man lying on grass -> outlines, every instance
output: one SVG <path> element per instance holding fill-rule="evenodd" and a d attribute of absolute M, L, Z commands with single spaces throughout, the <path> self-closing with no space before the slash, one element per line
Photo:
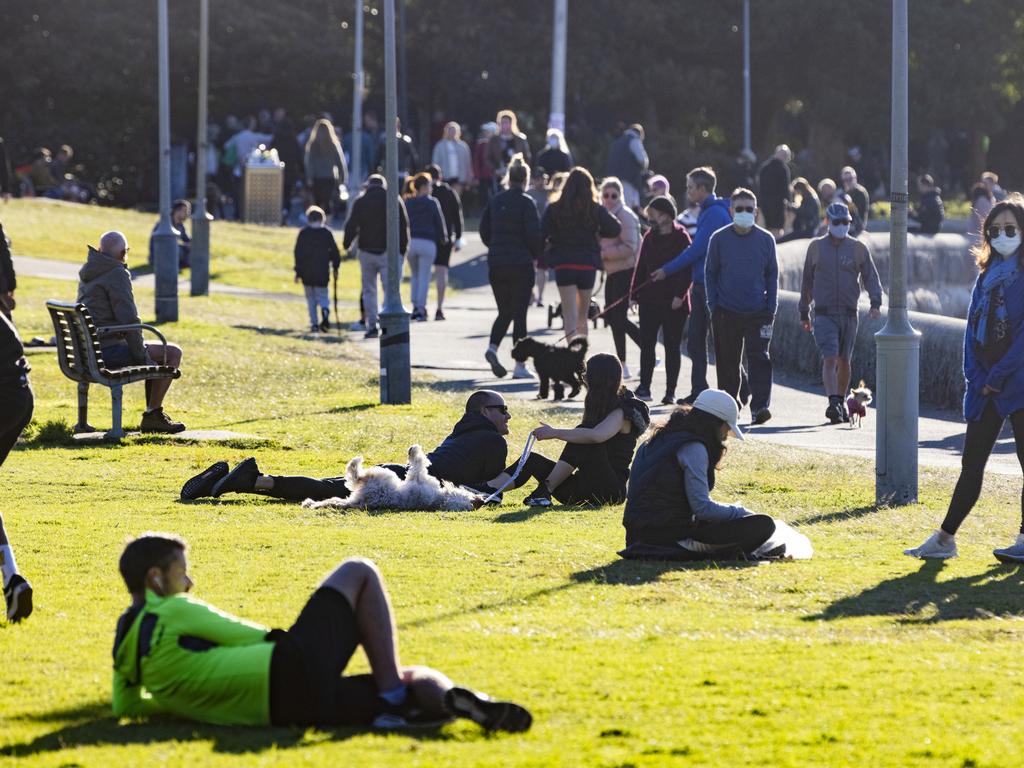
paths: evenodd
<path fill-rule="evenodd" d="M 458 716 L 470 719 L 489 730 L 524 731 L 531 727 L 531 715 L 524 708 L 510 702 L 495 702 L 468 689 L 456 687 L 441 673 L 426 667 L 402 667 L 399 662 L 394 614 L 379 571 L 369 560 L 347 559 L 320 584 L 290 630 L 270 629 L 226 614 L 188 595 L 193 583 L 188 574 L 185 541 L 173 535 L 147 533 L 126 545 L 118 566 L 132 597 L 132 604 L 119 620 L 114 644 L 113 711 L 118 718 L 170 714 L 219 725 L 338 726 L 397 728 L 413 725 L 436 724 Z M 358 645 L 363 647 L 372 670 L 370 675 L 341 675 Z"/>
<path fill-rule="evenodd" d="M 464 414 L 441 444 L 426 456 L 430 460 L 429 474 L 440 480 L 458 485 L 479 486 L 498 476 L 505 467 L 507 448 L 505 437 L 509 432 L 510 413 L 502 396 L 493 390 L 476 390 L 467 400 Z M 253 493 L 294 501 L 314 500 L 320 501 L 336 497 L 346 498 L 350 492 L 343 476 L 318 479 L 304 477 L 267 475 L 261 472 L 255 459 L 250 456 L 230 471 L 227 462 L 217 462 L 185 483 L 180 494 L 182 500 L 194 500 L 206 496 L 219 497 L 226 492 Z M 384 464 L 386 468 L 405 478 L 406 465 Z"/>

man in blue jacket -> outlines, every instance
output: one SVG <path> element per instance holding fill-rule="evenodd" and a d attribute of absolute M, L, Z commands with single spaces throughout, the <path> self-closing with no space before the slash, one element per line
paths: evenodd
<path fill-rule="evenodd" d="M 652 273 L 651 278 L 656 282 L 692 266 L 693 280 L 690 291 L 690 313 L 687 352 L 691 360 L 691 393 L 678 402 L 692 404 L 701 391 L 708 389 L 707 374 L 707 336 L 710 324 L 706 306 L 705 275 L 705 262 L 711 237 L 714 232 L 731 223 L 728 200 L 715 196 L 716 177 L 712 167 L 699 167 L 690 171 L 687 177 L 687 196 L 690 202 L 700 207 L 696 233 L 690 246 L 674 259 Z"/>
<path fill-rule="evenodd" d="M 739 187 L 731 195 L 732 225 L 716 231 L 709 242 L 705 271 L 708 309 L 712 319 L 718 387 L 740 401 L 741 369 L 744 351 L 748 359 L 753 424 L 763 424 L 772 417 L 769 410 L 772 384 L 772 364 L 768 353 L 778 301 L 778 268 L 775 239 L 768 230 L 756 226 L 757 201 L 753 191 Z"/>

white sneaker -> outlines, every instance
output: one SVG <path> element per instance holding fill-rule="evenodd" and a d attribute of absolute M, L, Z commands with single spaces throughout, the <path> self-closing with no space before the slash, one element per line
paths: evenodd
<path fill-rule="evenodd" d="M 1019 534 L 1012 545 L 1005 548 L 993 550 L 993 554 L 999 562 L 1008 563 L 1024 563 L 1024 534 Z"/>
<path fill-rule="evenodd" d="M 939 538 L 940 534 L 937 530 L 921 545 L 915 548 L 904 550 L 904 554 L 924 559 L 947 559 L 957 557 L 958 553 L 955 538 L 945 543 L 941 542 Z"/>
<path fill-rule="evenodd" d="M 632 378 L 632 374 L 629 368 L 624 362 L 622 365 L 622 379 L 624 380 Z"/>
<path fill-rule="evenodd" d="M 524 362 L 517 362 L 514 368 L 513 375 L 513 379 L 535 379 L 534 375 L 529 370 Z"/>

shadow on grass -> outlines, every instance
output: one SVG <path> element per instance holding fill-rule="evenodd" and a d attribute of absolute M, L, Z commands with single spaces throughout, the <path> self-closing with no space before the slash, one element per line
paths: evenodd
<path fill-rule="evenodd" d="M 618 559 L 607 564 L 571 574 L 572 581 L 576 583 L 591 583 L 615 585 L 633 585 L 657 582 L 665 573 L 682 570 L 729 570 L 760 567 L 757 562 L 733 560 L 712 561 L 706 560 L 680 561 L 656 560 L 636 560 Z"/>
<path fill-rule="evenodd" d="M 545 513 L 548 508 L 540 507 L 528 507 L 520 510 L 507 512 L 501 514 L 494 518 L 493 522 L 505 524 L 523 522 Z"/>
<path fill-rule="evenodd" d="M 846 521 L 855 519 L 869 515 L 879 511 L 884 508 L 873 504 L 859 507 L 842 510 L 826 513 L 820 513 L 794 521 L 802 525 L 812 525 L 822 523 L 828 523 Z"/>
<path fill-rule="evenodd" d="M 928 624 L 951 620 L 970 620 L 1022 615 L 1020 595 L 1024 586 L 1024 569 L 1017 566 L 993 565 L 986 572 L 939 582 L 938 577 L 946 563 L 940 560 L 925 560 L 918 571 L 882 582 L 858 594 L 845 597 L 834 602 L 817 615 L 805 617 L 805 621 L 828 620 L 867 616 L 893 616 L 908 624 Z"/>
<path fill-rule="evenodd" d="M 330 344 L 343 342 L 347 340 L 347 334 L 335 328 L 325 333 L 313 333 L 307 330 L 299 330 L 292 328 L 275 328 L 247 325 L 233 325 L 233 329 L 251 331 L 263 335 L 283 337 L 299 340 L 317 341 Z"/>

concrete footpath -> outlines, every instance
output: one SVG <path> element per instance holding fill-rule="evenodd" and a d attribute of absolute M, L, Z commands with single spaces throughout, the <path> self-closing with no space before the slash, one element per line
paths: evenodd
<path fill-rule="evenodd" d="M 501 392 L 510 400 L 535 398 L 537 390 L 536 381 L 494 378 L 483 356 L 487 346 L 490 327 L 496 313 L 488 281 L 485 252 L 476 233 L 467 233 L 465 249 L 452 255 L 451 281 L 459 290 L 448 297 L 445 307 L 446 321 L 434 321 L 435 297 L 433 285 L 430 290 L 429 321 L 411 324 L 411 354 L 414 378 L 420 373 L 445 381 L 450 388 L 465 391 L 485 386 Z M 823 452 L 874 459 L 877 410 L 870 408 L 861 428 L 827 424 L 824 416 L 826 402 L 820 384 L 776 371 L 771 408 L 773 419 L 765 425 L 751 426 L 749 411 L 743 410 L 740 422 L 752 439 Z M 948 468 L 951 488 L 959 465 L 965 426 L 959 413 L 922 407 L 919 425 L 920 465 Z M 78 264 L 15 256 L 14 262 L 19 278 L 39 277 L 53 279 L 77 280 Z M 1008 424 L 989 461 L 989 471 L 1012 475 L 1021 473 Z M 527 321 L 530 334 L 552 344 L 563 335 L 559 318 L 552 329 L 547 329 L 547 308 L 531 307 Z M 301 300 L 301 294 L 269 294 L 210 282 L 211 293 L 251 296 L 283 300 Z M 589 340 L 591 352 L 615 352 L 610 331 L 600 322 L 596 331 L 591 324 Z M 664 393 L 664 368 L 660 366 L 654 372 L 652 413 L 655 417 L 669 413 L 671 408 L 656 403 Z M 681 397 L 689 392 L 690 361 L 684 355 L 677 393 Z M 378 355 L 379 340 L 364 340 L 355 331 L 348 336 L 371 355 Z M 639 349 L 628 340 L 627 364 L 635 376 L 639 369 Z M 511 372 L 510 340 L 504 341 L 498 355 Z M 549 283 L 544 298 L 548 304 L 557 304 L 557 289 Z M 582 410 L 582 395 L 576 402 L 564 401 L 563 406 Z M 346 296 L 345 306 L 353 307 L 358 297 Z M 513 428 L 517 436 L 525 435 L 525 424 Z M 357 269 L 353 261 L 345 261 L 343 269 Z M 714 385 L 714 366 L 709 367 L 709 382 Z M 188 294 L 188 280 L 182 281 L 182 294 Z M 635 377 L 625 383 L 633 389 L 638 383 Z M 153 277 L 144 275 L 137 280 L 143 284 Z M 408 281 L 402 295 L 408 301 Z M 603 296 L 597 296 L 599 303 L 604 306 Z"/>

